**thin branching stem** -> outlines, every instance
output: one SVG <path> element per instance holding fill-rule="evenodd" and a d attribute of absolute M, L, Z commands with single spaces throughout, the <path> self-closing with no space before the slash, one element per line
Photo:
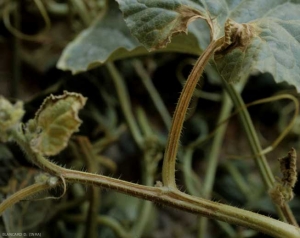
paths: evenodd
<path fill-rule="evenodd" d="M 230 96 L 234 104 L 238 108 L 244 108 L 239 113 L 240 118 L 248 139 L 253 154 L 255 155 L 254 158 L 259 170 L 266 188 L 270 190 L 273 186 L 275 179 L 271 169 L 268 164 L 266 158 L 264 154 L 262 154 L 262 149 L 256 132 L 250 116 L 242 99 L 240 95 L 236 90 L 234 86 L 225 82 L 223 84 Z M 288 204 L 286 203 L 282 206 L 276 206 L 278 214 L 283 221 L 287 221 L 297 227 L 299 227 L 296 220 Z"/>
<path fill-rule="evenodd" d="M 117 69 L 113 63 L 114 62 L 108 62 L 107 64 L 107 68 L 115 85 L 115 86 L 119 99 L 124 116 L 130 130 L 135 141 L 140 148 L 144 147 L 143 146 L 143 138 L 141 134 L 140 130 L 137 125 L 137 123 L 133 115 L 131 106 L 130 99 L 124 80 L 122 76 Z"/>
<path fill-rule="evenodd" d="M 186 194 L 178 190 L 171 189 L 165 186 L 159 187 L 152 187 L 133 183 L 101 175 L 67 169 L 59 166 L 51 162 L 41 155 L 32 151 L 21 131 L 14 128 L 12 132 L 16 141 L 26 153 L 29 159 L 45 171 L 49 173 L 63 178 L 68 182 L 87 184 L 115 190 L 133 196 L 171 206 L 183 210 L 226 222 L 251 228 L 267 234 L 277 238 L 298 238 L 300 235 L 300 229 L 296 227 L 280 221 L 249 211 L 227 205 L 196 197 Z"/>
<path fill-rule="evenodd" d="M 43 191 L 46 191 L 51 188 L 51 185 L 50 185 L 46 183 L 36 183 L 20 190 L 7 198 L 7 199 L 1 202 L 0 207 L 0 215 L 7 209 L 18 202 L 26 198 L 27 197 L 31 196 Z"/>
<path fill-rule="evenodd" d="M 169 130 L 171 123 L 171 117 L 160 95 L 153 84 L 151 79 L 147 72 L 144 68 L 142 64 L 139 60 L 133 60 L 133 65 L 143 84 L 149 93 L 149 94 L 151 98 L 165 125 Z"/>
<path fill-rule="evenodd" d="M 104 216 L 101 215 L 97 217 L 96 222 L 100 225 L 104 225 L 108 227 L 120 238 L 128 238 L 132 237 L 129 232 L 126 231 L 120 223 L 116 219 L 112 218 L 114 217 Z M 72 214 L 74 215 L 63 215 L 63 219 L 68 222 L 77 223 L 85 223 L 85 217 L 84 217 L 80 215 L 76 215 Z"/>
<path fill-rule="evenodd" d="M 99 207 L 100 199 L 100 189 L 97 187 L 91 186 L 89 189 L 88 197 L 89 201 L 88 210 L 86 218 L 85 237 L 96 238 L 97 236 L 97 219 Z M 91 173 L 97 173 L 98 171 L 98 166 L 96 158 L 96 156 L 93 152 L 92 146 L 88 138 L 84 137 L 80 136 L 82 137 L 77 137 L 77 140 L 79 144 L 80 149 L 82 153 L 86 163 L 87 171 Z"/>
<path fill-rule="evenodd" d="M 215 178 L 218 162 L 218 160 L 226 130 L 228 124 L 224 124 L 220 127 L 219 127 L 217 132 L 216 132 L 208 158 L 207 167 L 203 184 L 201 191 L 201 195 L 205 198 L 210 199 L 212 190 L 214 184 Z M 218 123 L 222 121 L 227 118 L 230 114 L 232 106 L 231 100 L 225 91 L 223 94 L 222 105 L 221 111 L 218 119 Z M 204 238 L 207 231 L 207 222 L 208 222 L 206 217 L 199 217 L 199 231 L 198 238 Z"/>

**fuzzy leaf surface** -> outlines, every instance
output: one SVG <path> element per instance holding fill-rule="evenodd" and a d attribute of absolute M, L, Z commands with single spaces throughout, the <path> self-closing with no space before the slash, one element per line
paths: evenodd
<path fill-rule="evenodd" d="M 86 71 L 90 69 L 98 66 L 108 61 L 142 55 L 150 53 L 136 38 L 132 36 L 116 3 L 110 1 L 109 7 L 104 17 L 96 20 L 93 25 L 81 32 L 64 50 L 57 65 L 59 69 L 72 71 L 73 74 Z M 205 30 L 209 35 L 207 27 L 204 23 L 191 26 L 191 33 L 188 37 L 181 35 L 175 36 L 171 44 L 162 51 L 178 52 L 199 55 L 201 54 L 202 50 L 199 42 L 208 42 L 209 36 L 200 34 L 198 33 Z"/>
<path fill-rule="evenodd" d="M 253 1 L 253 9 L 248 9 L 249 12 L 255 12 L 256 9 L 261 7 L 266 10 L 255 14 L 256 19 L 250 14 L 245 11 L 237 11 L 234 16 L 244 15 L 245 20 L 244 22 L 248 20 L 255 30 L 255 35 L 248 46 L 243 50 L 237 48 L 227 54 L 215 57 L 217 67 L 222 77 L 229 82 L 234 82 L 246 77 L 250 74 L 256 72 L 271 73 L 277 83 L 286 82 L 295 86 L 300 92 L 300 82 L 299 78 L 300 72 L 300 1 L 274 1 L 273 5 L 269 6 L 268 10 L 262 6 L 267 5 L 269 1 L 260 2 L 257 0 Z M 254 2 L 256 2 L 256 7 Z"/>
<path fill-rule="evenodd" d="M 150 49 L 165 46 L 172 35 L 177 32 L 178 24 L 175 23 L 181 19 L 179 15 L 182 14 L 179 10 L 182 6 L 200 13 L 204 17 L 210 16 L 213 21 L 214 28 L 213 35 L 216 40 L 224 35 L 224 26 L 227 19 L 231 19 L 236 22 L 242 24 L 249 24 L 255 31 L 253 35 L 246 46 L 242 48 L 237 47 L 216 56 L 215 61 L 220 74 L 226 81 L 231 82 L 238 81 L 243 78 L 247 78 L 250 74 L 258 72 L 266 72 L 271 73 L 277 83 L 285 81 L 296 86 L 297 90 L 300 91 L 300 82 L 299 78 L 300 70 L 300 0 L 274 0 L 270 1 L 252 0 L 169 0 L 160 1 L 158 0 L 117 0 L 122 11 L 126 22 L 133 35 L 143 44 Z M 208 34 L 205 30 L 202 34 Z M 199 21 L 193 22 L 198 24 Z"/>
<path fill-rule="evenodd" d="M 192 1 L 174 1 L 168 0 L 164 1 L 154 0 L 150 1 L 144 0 L 117 0 L 122 11 L 126 22 L 132 33 L 147 49 L 151 50 L 163 48 L 169 43 L 172 35 L 178 33 L 187 31 L 187 25 L 198 18 L 203 18 L 205 13 L 204 9 L 198 5 L 194 4 Z"/>
<path fill-rule="evenodd" d="M 80 94 L 67 92 L 65 91 L 63 95 L 57 96 L 51 95 L 45 99 L 41 107 L 36 114 L 35 118 L 29 121 L 27 128 L 27 137 L 29 138 L 31 149 L 37 153 L 40 153 L 45 156 L 52 156 L 57 154 L 67 146 L 69 139 L 73 133 L 77 131 L 82 121 L 79 119 L 78 114 L 79 110 L 84 106 L 87 99 Z"/>

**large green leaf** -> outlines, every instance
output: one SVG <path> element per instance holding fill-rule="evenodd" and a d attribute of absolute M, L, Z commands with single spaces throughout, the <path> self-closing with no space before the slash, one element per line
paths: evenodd
<path fill-rule="evenodd" d="M 76 39 L 67 46 L 58 62 L 57 67 L 63 70 L 70 70 L 74 73 L 82 72 L 102 64 L 109 60 L 115 60 L 149 53 L 148 50 L 133 37 L 125 23 L 121 13 L 116 3 L 110 0 L 110 4 L 104 17 L 99 19 L 90 27 L 80 33 Z M 207 43 L 209 39 L 209 35 L 205 34 L 199 34 L 199 32 L 208 32 L 207 25 L 203 24 L 191 25 L 188 37 L 181 35 L 176 36 L 168 47 L 160 51 L 164 51 L 179 52 L 200 55 L 202 51 L 200 46 L 200 42 Z"/>
<path fill-rule="evenodd" d="M 246 23 L 254 31 L 246 45 L 243 47 L 236 47 L 216 55 L 215 60 L 218 69 L 222 77 L 229 82 L 237 81 L 244 77 L 248 77 L 250 73 L 261 72 L 268 72 L 272 74 L 276 82 L 281 82 L 285 81 L 296 86 L 300 92 L 300 81 L 298 78 L 300 71 L 300 47 L 299 43 L 300 19 L 300 0 L 227 0 L 166 0 L 162 1 L 158 0 L 117 0 L 125 18 L 125 20 L 133 35 L 144 45 L 149 49 L 159 48 L 165 46 L 171 36 L 179 31 L 184 31 L 184 29 L 178 27 L 185 23 L 187 24 L 196 17 L 193 13 L 205 18 L 209 16 L 213 21 L 214 28 L 213 31 L 214 37 L 217 38 L 224 36 L 224 26 L 227 19 L 231 19 L 239 24 Z M 181 16 L 183 14 L 191 18 L 185 18 Z M 185 13 L 189 10 L 189 14 Z M 200 24 L 197 20 L 196 24 Z"/>
<path fill-rule="evenodd" d="M 216 34 L 222 34 L 223 30 L 223 26 L 227 18 L 229 12 L 232 6 L 228 5 L 225 1 L 217 0 L 213 1 L 189 0 L 163 0 L 165 1 L 157 0 L 116 0 L 119 4 L 119 6 L 124 15 L 125 21 L 131 32 L 146 48 L 150 50 L 164 48 L 170 41 L 172 35 L 182 32 L 186 32 L 187 25 L 198 18 L 212 18 L 216 24 L 215 29 Z M 206 31 L 198 31 L 200 43 L 198 44 L 202 44 L 201 40 L 207 38 L 208 32 Z M 204 24 L 204 20 L 195 22 L 193 24 Z"/>
<path fill-rule="evenodd" d="M 256 13 L 255 17 L 261 17 L 256 19 L 250 14 L 246 15 L 245 11 L 237 11 L 236 15 L 242 19 L 251 20 L 250 24 L 256 29 L 257 33 L 248 46 L 244 51 L 238 48 L 220 57 L 216 55 L 216 61 L 219 72 L 229 82 L 237 81 L 245 77 L 254 72 L 268 72 L 272 74 L 276 82 L 281 82 L 285 81 L 296 86 L 297 90 L 300 91 L 300 82 L 299 78 L 300 72 L 300 1 L 294 1 L 298 3 L 291 3 L 287 1 L 273 1 L 282 3 L 272 7 L 270 5 L 268 10 L 261 12 L 259 16 Z M 251 2 L 258 2 L 258 0 Z M 253 12 L 255 8 L 253 7 Z"/>
<path fill-rule="evenodd" d="M 165 47 L 170 41 L 170 37 L 174 34 L 186 31 L 188 23 L 198 18 L 204 17 L 205 12 L 203 8 L 190 1 L 169 1 L 171 0 L 163 1 L 156 0 L 148 1 L 144 0 L 140 1 L 134 0 L 117 0 L 124 15 L 125 20 L 133 35 L 147 48 L 151 50 Z"/>

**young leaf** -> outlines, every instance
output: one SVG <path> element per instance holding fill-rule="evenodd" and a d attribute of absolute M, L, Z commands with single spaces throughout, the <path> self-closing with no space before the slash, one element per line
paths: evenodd
<path fill-rule="evenodd" d="M 108 9 L 104 17 L 99 19 L 90 27 L 79 34 L 77 38 L 66 47 L 57 65 L 57 67 L 63 70 L 70 70 L 75 74 L 98 66 L 108 61 L 146 54 L 148 53 L 145 47 L 140 44 L 131 34 L 127 26 L 126 25 L 121 13 L 114 1 L 110 1 Z M 209 33 L 206 24 L 199 24 L 191 27 L 191 32 L 187 38 L 179 34 L 173 41 L 164 51 L 171 51 L 187 53 L 199 55 L 202 51 L 198 41 L 208 42 L 209 38 Z M 208 35 L 198 33 L 206 31 Z"/>
<path fill-rule="evenodd" d="M 18 124 L 21 120 L 25 112 L 23 108 L 23 103 L 21 102 L 20 101 L 13 105 L 7 99 L 2 96 L 0 96 L 0 141 L 5 142 L 9 139 L 9 129 L 10 129 Z"/>
<path fill-rule="evenodd" d="M 69 139 L 72 134 L 77 131 L 82 121 L 79 119 L 78 114 L 79 110 L 85 105 L 87 99 L 80 94 L 74 93 L 70 93 L 65 91 L 63 95 L 57 96 L 51 95 L 45 99 L 42 105 L 36 114 L 35 118 L 28 122 L 27 127 L 26 135 L 30 143 L 31 149 L 37 153 L 47 156 L 52 156 L 57 154 L 66 147 Z"/>

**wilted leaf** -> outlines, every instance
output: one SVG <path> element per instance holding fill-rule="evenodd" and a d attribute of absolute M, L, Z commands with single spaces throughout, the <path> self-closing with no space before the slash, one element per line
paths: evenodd
<path fill-rule="evenodd" d="M 189 6 L 191 1 L 172 1 L 168 0 L 164 1 L 159 1 L 155 0 L 149 1 L 125 0 L 117 0 L 122 11 L 126 22 L 132 33 L 147 49 L 151 50 L 163 48 L 169 43 L 172 35 L 181 32 L 187 32 L 187 25 L 191 22 L 198 18 L 203 18 L 205 13 L 204 9 L 195 5 Z"/>
<path fill-rule="evenodd" d="M 162 1 L 156 0 L 117 0 L 123 13 L 127 24 L 133 34 L 145 45 L 152 48 L 160 41 L 160 37 L 164 38 L 169 31 L 169 38 L 177 27 L 174 21 L 179 18 L 177 9 L 183 6 L 200 12 L 204 17 L 209 15 L 213 22 L 213 34 L 215 39 L 224 36 L 224 30 L 225 22 L 230 19 L 239 24 L 246 23 L 247 27 L 255 30 L 244 47 L 238 47 L 219 53 L 215 58 L 217 67 L 222 77 L 229 82 L 240 80 L 242 78 L 247 78 L 251 73 L 260 72 L 268 72 L 272 74 L 276 82 L 281 82 L 285 81 L 296 86 L 300 92 L 300 80 L 299 80 L 300 68 L 300 0 L 276 0 L 269 1 L 253 0 L 237 0 L 231 1 L 217 0 L 213 1 L 205 0 L 166 0 Z M 202 34 L 208 34 L 206 31 Z"/>
<path fill-rule="evenodd" d="M 19 123 L 21 120 L 25 112 L 23 108 L 23 103 L 21 102 L 20 101 L 13 105 L 5 98 L 1 96 L 0 97 L 0 141 L 5 142 L 9 139 L 9 135 L 8 130 Z"/>
<path fill-rule="evenodd" d="M 134 38 L 127 27 L 120 11 L 114 1 L 110 1 L 110 5 L 107 12 L 103 18 L 99 18 L 92 26 L 80 33 L 76 39 L 67 46 L 58 62 L 57 67 L 63 70 L 70 70 L 74 73 L 82 72 L 102 64 L 109 60 L 113 60 L 140 55 L 149 54 L 145 47 Z M 164 51 L 179 52 L 194 54 L 199 55 L 202 51 L 199 42 L 207 43 L 210 35 L 200 34 L 198 32 L 208 32 L 207 26 L 204 24 L 198 24 L 191 27 L 189 36 L 187 37 L 180 35 L 176 36 Z"/>
<path fill-rule="evenodd" d="M 29 138 L 32 150 L 46 156 L 52 156 L 57 154 L 66 147 L 69 139 L 72 134 L 77 131 L 82 121 L 79 119 L 78 114 L 79 110 L 84 106 L 87 99 L 80 94 L 74 93 L 70 93 L 65 91 L 63 95 L 57 96 L 51 95 L 45 99 L 41 107 L 36 114 L 35 118 L 29 121 L 27 127 L 27 138 Z"/>

